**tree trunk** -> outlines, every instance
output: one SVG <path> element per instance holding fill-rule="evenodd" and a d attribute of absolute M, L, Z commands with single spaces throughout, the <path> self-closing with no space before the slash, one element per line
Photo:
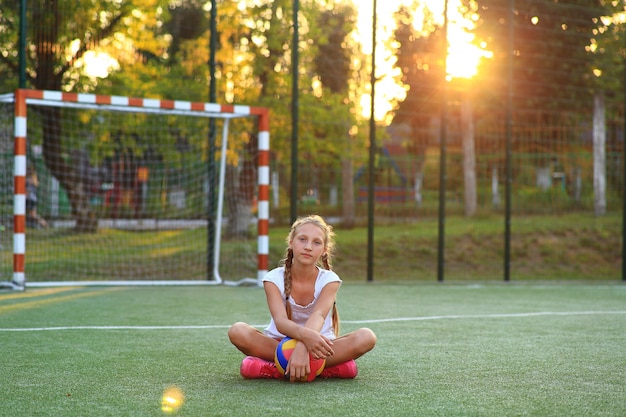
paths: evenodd
<path fill-rule="evenodd" d="M 342 224 L 345 228 L 352 228 L 355 224 L 355 208 L 354 193 L 353 170 L 352 162 L 351 158 L 347 157 L 342 159 L 342 213 L 343 217 Z"/>
<path fill-rule="evenodd" d="M 475 214 L 477 205 L 477 197 L 476 182 L 474 130 L 472 103 L 468 97 L 465 97 L 462 104 L 461 113 L 463 152 L 464 186 L 465 206 L 465 213 L 468 217 Z"/>
<path fill-rule="evenodd" d="M 593 151 L 594 203 L 594 209 L 597 216 L 606 214 L 606 156 L 605 149 L 606 137 L 605 114 L 605 100 L 603 92 L 597 92 L 594 97 L 593 132 Z"/>
<path fill-rule="evenodd" d="M 254 134 L 246 145 L 246 148 L 238 162 L 239 166 L 234 166 L 227 163 L 226 172 L 226 183 L 224 193 L 225 198 L 228 209 L 228 216 L 227 237 L 250 236 L 250 226 L 253 219 L 253 209 L 255 194 L 258 188 L 257 183 L 258 139 L 258 135 Z"/>
<path fill-rule="evenodd" d="M 88 192 L 85 181 L 78 173 L 76 164 L 71 160 L 66 160 L 63 155 L 69 149 L 63 149 L 63 137 L 61 119 L 61 109 L 54 107 L 46 107 L 41 109 L 43 124 L 43 154 L 44 162 L 49 171 L 59 182 L 67 194 L 76 223 L 75 231 L 91 233 L 97 230 L 97 218 L 91 211 Z M 36 49 L 36 77 L 33 81 L 33 88 L 41 90 L 61 90 L 64 74 L 70 64 L 67 62 L 59 63 L 57 57 L 57 50 L 63 51 L 63 46 L 59 44 L 60 18 L 59 1 L 46 1 L 32 6 L 33 20 L 49 23 L 45 25 L 37 25 L 32 28 Z"/>
<path fill-rule="evenodd" d="M 72 214 L 76 221 L 75 231 L 83 233 L 92 233 L 97 230 L 98 220 L 91 210 L 88 191 L 86 186 L 87 178 L 81 176 L 78 170 L 80 166 L 79 161 L 66 160 L 62 157 L 64 153 L 62 141 L 61 109 L 54 107 L 41 109 L 43 117 L 43 156 L 45 164 L 49 171 L 59 182 L 68 195 Z"/>
<path fill-rule="evenodd" d="M 249 229 L 252 219 L 252 198 L 245 195 L 244 191 L 245 185 L 242 185 L 242 179 L 238 168 L 232 165 L 227 165 L 226 170 L 224 197 L 224 202 L 227 209 L 227 223 L 225 228 L 223 228 L 227 237 L 232 238 L 246 236 L 250 235 Z"/>

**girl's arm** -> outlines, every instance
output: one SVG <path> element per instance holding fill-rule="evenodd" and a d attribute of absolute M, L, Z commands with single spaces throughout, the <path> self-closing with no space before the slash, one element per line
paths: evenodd
<path fill-rule="evenodd" d="M 327 317 L 334 305 L 337 293 L 340 286 L 340 282 L 332 282 L 325 285 L 322 289 L 316 303 L 315 309 L 306 322 L 304 327 L 315 330 L 319 333 Z M 314 352 L 316 346 L 308 346 L 310 351 Z M 303 343 L 307 343 L 307 340 L 302 339 Z"/>
<path fill-rule="evenodd" d="M 299 341 L 291 356 L 287 370 L 292 382 L 308 375 L 310 369 L 308 353 L 310 352 L 314 357 L 323 358 L 333 355 L 332 341 L 319 333 L 326 318 L 334 304 L 340 283 L 334 282 L 325 285 L 318 298 L 315 309 L 303 327 L 288 319 L 283 299 L 277 287 L 271 283 L 265 281 L 264 285 L 269 309 L 279 331 L 288 336 Z"/>

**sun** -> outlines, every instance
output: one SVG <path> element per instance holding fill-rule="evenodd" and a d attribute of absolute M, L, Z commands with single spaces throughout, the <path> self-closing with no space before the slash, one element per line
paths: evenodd
<path fill-rule="evenodd" d="M 460 0 L 448 0 L 448 54 L 446 62 L 448 80 L 455 78 L 471 78 L 477 75 L 478 67 L 482 58 L 492 58 L 492 52 L 477 46 L 473 43 L 475 36 L 471 32 L 474 27 L 474 19 L 478 17 L 474 13 L 471 18 L 464 17 L 459 10 Z"/>
<path fill-rule="evenodd" d="M 446 62 L 447 72 L 447 78 L 449 82 L 453 78 L 471 78 L 477 75 L 478 67 L 482 58 L 488 59 L 492 57 L 492 52 L 478 47 L 472 43 L 474 35 L 468 32 L 464 28 L 457 26 L 450 26 L 448 30 L 448 54 Z"/>
<path fill-rule="evenodd" d="M 384 0 L 384 5 L 378 0 L 376 15 L 377 23 L 377 37 L 376 64 L 377 84 L 375 110 L 375 118 L 380 121 L 388 117 L 388 111 L 392 109 L 391 101 L 404 99 L 405 90 L 393 80 L 394 72 L 392 54 L 385 45 L 387 41 L 392 35 L 395 25 L 393 14 L 402 5 L 409 5 L 414 2 L 410 0 Z M 492 53 L 473 44 L 474 36 L 471 31 L 474 27 L 475 14 L 468 18 L 459 11 L 461 0 L 448 0 L 448 54 L 446 62 L 447 74 L 447 80 L 462 78 L 468 79 L 476 76 L 481 59 L 490 58 Z M 352 0 L 358 11 L 357 29 L 358 33 L 357 38 L 362 45 L 364 54 L 372 54 L 371 36 L 373 0 Z M 423 22 L 424 7 L 428 8 L 435 17 L 435 24 L 442 25 L 444 20 L 444 9 L 445 1 L 439 0 L 424 0 L 421 7 L 416 10 L 415 22 Z M 369 116 L 371 98 L 366 94 L 362 97 L 361 104 L 364 118 Z"/>
<path fill-rule="evenodd" d="M 114 70 L 119 70 L 119 65 L 118 61 L 105 52 L 99 52 L 89 51 L 84 54 L 83 61 L 84 71 L 86 75 L 92 78 L 105 78 Z"/>

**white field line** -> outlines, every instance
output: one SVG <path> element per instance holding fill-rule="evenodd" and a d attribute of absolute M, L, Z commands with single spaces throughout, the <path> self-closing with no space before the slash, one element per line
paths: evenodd
<path fill-rule="evenodd" d="M 399 322 L 455 319 L 488 319 L 511 318 L 520 318 L 546 316 L 570 316 L 593 315 L 626 315 L 626 311 L 580 311 L 558 312 L 545 311 L 543 312 L 509 313 L 493 314 L 461 315 L 447 315 L 433 316 L 411 317 L 404 317 L 380 319 L 354 320 L 342 320 L 342 323 L 353 324 L 365 324 Z M 227 329 L 231 325 L 171 325 L 169 326 L 70 326 L 48 327 L 16 328 L 0 328 L 0 332 L 26 332 L 49 331 L 78 330 L 195 330 L 218 329 Z M 268 324 L 258 324 L 253 327 L 264 328 Z"/>
<path fill-rule="evenodd" d="M 544 312 L 510 313 L 492 314 L 464 315 L 427 316 L 421 317 L 409 317 L 384 319 L 362 320 L 351 320 L 353 321 L 342 320 L 342 323 L 360 324 L 393 322 L 410 321 L 443 320 L 441 319 L 465 319 L 498 318 L 518 318 L 542 316 L 568 316 L 591 315 L 613 315 L 626 314 L 626 311 L 584 311 L 554 312 L 546 311 Z"/>

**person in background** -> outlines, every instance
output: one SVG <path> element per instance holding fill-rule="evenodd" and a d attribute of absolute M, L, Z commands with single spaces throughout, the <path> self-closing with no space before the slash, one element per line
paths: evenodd
<path fill-rule="evenodd" d="M 37 213 L 37 190 L 39 186 L 39 183 L 36 171 L 31 167 L 27 168 L 26 187 L 26 204 L 27 226 L 32 227 L 42 227 L 47 228 L 48 224 L 44 218 Z"/>

